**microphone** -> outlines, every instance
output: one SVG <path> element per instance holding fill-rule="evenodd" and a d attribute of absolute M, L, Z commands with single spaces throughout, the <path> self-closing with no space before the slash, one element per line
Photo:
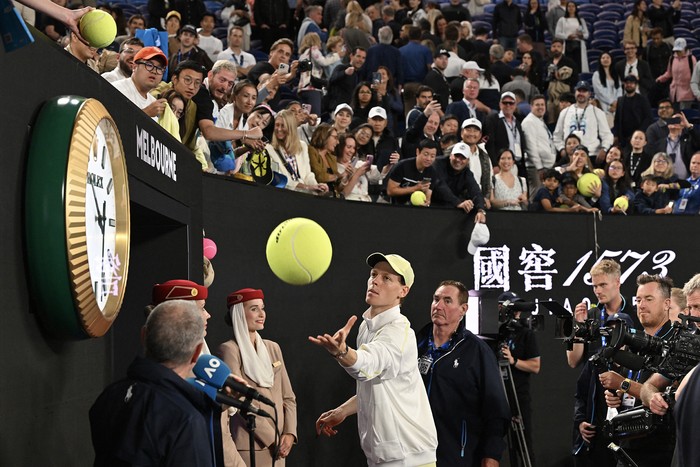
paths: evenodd
<path fill-rule="evenodd" d="M 244 401 L 241 401 L 219 391 L 214 387 L 199 379 L 193 378 L 187 378 L 187 380 L 191 385 L 205 393 L 209 398 L 218 403 L 227 405 L 238 409 L 244 413 L 251 413 L 260 416 L 271 418 L 273 418 L 270 414 L 261 409 L 252 406 L 249 398 Z"/>
<path fill-rule="evenodd" d="M 194 375 L 207 384 L 219 389 L 224 387 L 228 387 L 244 396 L 247 399 L 254 399 L 266 404 L 274 407 L 275 403 L 261 394 L 253 388 L 240 383 L 231 377 L 231 369 L 220 359 L 211 355 L 201 355 L 198 359 L 193 369 Z"/>
<path fill-rule="evenodd" d="M 645 359 L 641 356 L 628 351 L 618 351 L 613 357 L 613 361 L 618 364 L 628 369 L 633 370 L 639 370 L 643 368 Z"/>

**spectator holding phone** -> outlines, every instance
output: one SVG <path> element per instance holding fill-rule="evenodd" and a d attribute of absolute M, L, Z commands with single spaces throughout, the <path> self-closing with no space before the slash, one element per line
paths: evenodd
<path fill-rule="evenodd" d="M 390 196 L 393 204 L 408 204 L 412 194 L 418 191 L 422 191 L 425 195 L 425 201 L 423 206 L 429 206 L 431 200 L 433 184 L 437 181 L 437 171 L 432 167 L 436 157 L 438 148 L 437 143 L 427 139 L 420 142 L 416 152 L 416 157 L 399 161 L 389 173 L 387 187 L 387 195 Z"/>
<path fill-rule="evenodd" d="M 359 158 L 356 152 L 356 147 L 357 143 L 354 136 L 350 133 L 339 135 L 339 141 L 335 152 L 338 164 L 338 172 L 340 176 L 338 191 L 345 199 L 357 201 L 372 202 L 372 198 L 369 194 L 369 185 L 378 183 L 381 179 L 382 175 L 373 164 L 373 156 L 369 155 L 364 159 Z"/>

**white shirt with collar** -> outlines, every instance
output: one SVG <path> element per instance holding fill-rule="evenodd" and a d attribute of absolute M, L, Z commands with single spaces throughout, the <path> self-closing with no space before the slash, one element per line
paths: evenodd
<path fill-rule="evenodd" d="M 528 142 L 528 154 L 530 162 L 538 170 L 554 167 L 556 155 L 556 149 L 552 141 L 552 135 L 543 119 L 536 117 L 532 112 L 523 119 L 521 126 Z"/>
<path fill-rule="evenodd" d="M 231 48 L 227 48 L 218 54 L 217 60 L 227 60 L 233 62 L 237 67 L 246 68 L 250 67 L 256 64 L 256 58 L 251 54 L 242 50 L 241 50 L 240 54 L 236 54 Z"/>

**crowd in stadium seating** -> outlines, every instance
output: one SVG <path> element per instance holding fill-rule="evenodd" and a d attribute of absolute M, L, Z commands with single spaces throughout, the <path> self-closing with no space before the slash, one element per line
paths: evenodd
<path fill-rule="evenodd" d="M 375 4 L 368 0 L 285 0 L 174 1 L 165 9 L 162 1 L 132 1 L 99 6 L 113 14 L 121 28 L 115 43 L 104 52 L 89 48 L 69 33 L 65 49 L 114 83 L 116 87 L 187 146 L 207 171 L 326 196 L 371 202 L 412 203 L 427 206 L 451 206 L 484 216 L 487 209 L 536 210 L 614 214 L 696 214 L 700 212 L 700 125 L 700 64 L 700 21 L 696 1 L 626 0 L 620 2 L 548 0 L 476 0 L 436 3 L 419 0 L 392 0 Z M 59 21 L 36 19 L 48 36 L 61 41 L 66 29 Z"/>

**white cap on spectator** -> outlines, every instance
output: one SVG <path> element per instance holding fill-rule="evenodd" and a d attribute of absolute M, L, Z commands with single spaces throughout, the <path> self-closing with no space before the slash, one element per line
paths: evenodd
<path fill-rule="evenodd" d="M 379 117 L 386 120 L 387 119 L 387 115 L 385 109 L 381 107 L 377 106 L 371 109 L 369 113 L 368 118 L 372 118 Z"/>
<path fill-rule="evenodd" d="M 509 97 L 515 101 L 516 99 L 516 97 L 514 93 L 509 91 L 505 91 L 501 96 L 500 100 L 503 101 L 504 99 Z"/>
<path fill-rule="evenodd" d="M 336 116 L 339 111 L 343 110 L 347 110 L 352 116 L 354 113 L 352 107 L 346 103 L 342 103 L 337 105 L 332 115 L 332 116 L 334 120 Z"/>
<path fill-rule="evenodd" d="M 673 50 L 673 52 L 682 51 L 686 50 L 687 46 L 687 41 L 683 38 L 677 38 L 674 43 Z"/>
<path fill-rule="evenodd" d="M 476 252 L 477 248 L 487 244 L 490 238 L 490 232 L 486 224 L 482 223 L 476 223 L 472 232 L 469 244 L 468 245 L 468 252 L 473 256 Z"/>
<path fill-rule="evenodd" d="M 460 155 L 464 157 L 464 158 L 468 158 L 471 153 L 471 152 L 467 144 L 463 142 L 459 142 L 453 146 L 452 151 L 451 149 L 451 154 L 456 155 Z"/>
<path fill-rule="evenodd" d="M 462 70 L 476 70 L 480 72 L 482 72 L 485 70 L 478 66 L 477 62 L 473 61 L 466 61 L 462 66 Z"/>
<path fill-rule="evenodd" d="M 470 118 L 465 120 L 462 124 L 462 129 L 466 128 L 469 126 L 475 126 L 480 130 L 482 130 L 482 125 L 480 121 L 478 119 L 474 118 Z"/>

